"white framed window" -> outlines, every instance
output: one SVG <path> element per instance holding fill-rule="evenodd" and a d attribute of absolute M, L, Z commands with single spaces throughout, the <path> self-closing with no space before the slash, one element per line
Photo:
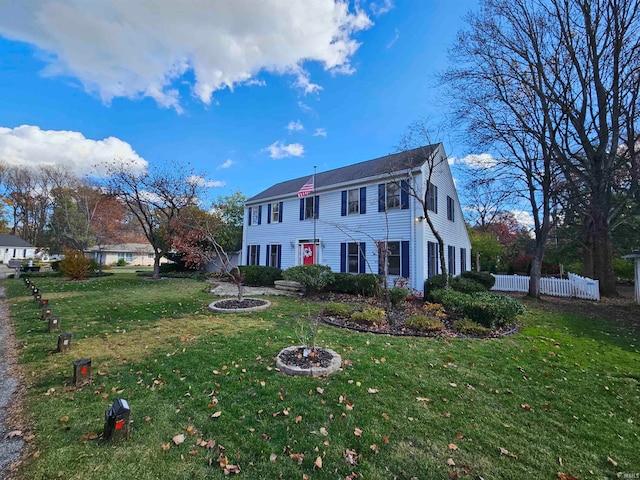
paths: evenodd
<path fill-rule="evenodd" d="M 451 221 L 455 221 L 455 204 L 453 199 L 449 196 L 447 196 L 447 219 Z"/>
<path fill-rule="evenodd" d="M 313 196 L 308 196 L 304 198 L 304 219 L 310 219 L 314 218 L 314 211 L 316 210 L 315 205 L 315 197 Z"/>
<path fill-rule="evenodd" d="M 280 220 L 280 202 L 276 202 L 271 204 L 271 223 L 278 223 Z"/>
<path fill-rule="evenodd" d="M 386 183 L 386 209 L 396 209 L 401 207 L 401 191 L 400 186 L 394 183 Z"/>
<path fill-rule="evenodd" d="M 352 189 L 348 191 L 348 214 L 359 214 L 360 210 L 360 189 Z"/>
<path fill-rule="evenodd" d="M 250 245 L 249 247 L 248 260 L 248 265 L 259 265 L 259 245 Z"/>
<path fill-rule="evenodd" d="M 438 212 L 438 188 L 430 182 L 428 184 L 427 205 L 427 209 L 437 214 Z"/>

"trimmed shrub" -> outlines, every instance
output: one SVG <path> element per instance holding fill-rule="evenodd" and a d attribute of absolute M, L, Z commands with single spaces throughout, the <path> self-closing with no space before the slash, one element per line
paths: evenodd
<path fill-rule="evenodd" d="M 467 318 L 463 318 L 453 322 L 453 328 L 457 330 L 462 333 L 470 335 L 487 335 L 491 330 Z"/>
<path fill-rule="evenodd" d="M 351 320 L 357 323 L 365 325 L 382 324 L 386 322 L 386 312 L 381 309 L 373 307 L 365 307 L 364 311 L 357 311 L 351 314 Z"/>
<path fill-rule="evenodd" d="M 83 252 L 76 250 L 65 250 L 65 259 L 61 261 L 59 266 L 61 271 L 67 276 L 74 280 L 79 280 L 84 278 L 90 273 L 90 268 L 91 260 L 84 256 Z"/>
<path fill-rule="evenodd" d="M 450 287 L 456 291 L 469 294 L 477 292 L 481 292 L 489 290 L 484 285 L 474 280 L 467 278 L 459 277 L 455 277 L 450 280 Z"/>
<path fill-rule="evenodd" d="M 461 274 L 461 278 L 469 279 L 481 284 L 485 286 L 486 290 L 490 290 L 494 286 L 495 282 L 495 278 L 491 274 L 484 272 L 466 271 Z"/>
<path fill-rule="evenodd" d="M 479 292 L 471 295 L 471 301 L 464 307 L 464 313 L 469 319 L 478 323 L 488 328 L 501 328 L 513 322 L 516 315 L 525 313 L 525 309 L 521 302 L 511 297 L 504 295 L 488 292 Z"/>
<path fill-rule="evenodd" d="M 471 300 L 471 296 L 467 294 L 450 289 L 438 289 L 431 292 L 431 301 L 433 302 L 442 304 L 446 309 L 452 313 L 462 314 L 464 311 L 466 306 Z"/>
<path fill-rule="evenodd" d="M 424 281 L 424 295 L 425 299 L 430 300 L 430 296 L 432 291 L 439 289 L 444 289 L 446 286 L 446 276 L 441 274 L 430 277 Z"/>
<path fill-rule="evenodd" d="M 355 312 L 363 309 L 363 306 L 360 304 L 347 303 L 337 302 L 330 302 L 324 306 L 323 310 L 323 314 L 328 316 L 349 317 Z"/>
<path fill-rule="evenodd" d="M 407 296 L 409 292 L 407 289 L 399 287 L 392 287 L 389 291 L 389 295 L 392 306 L 396 307 L 406 300 Z"/>
<path fill-rule="evenodd" d="M 443 319 L 447 317 L 445 310 L 443 305 L 438 303 L 424 302 L 422 309 L 425 315 L 438 318 L 439 319 Z"/>
<path fill-rule="evenodd" d="M 442 321 L 438 318 L 433 316 L 425 315 L 413 315 L 406 319 L 404 324 L 407 327 L 423 331 L 437 331 L 442 330 L 443 326 Z"/>
<path fill-rule="evenodd" d="M 273 286 L 275 281 L 282 279 L 282 272 L 279 268 L 271 266 L 243 266 L 239 267 L 242 275 L 244 275 L 244 284 L 255 286 Z"/>
<path fill-rule="evenodd" d="M 282 272 L 283 279 L 289 281 L 295 281 L 305 285 L 308 293 L 319 292 L 326 288 L 331 282 L 334 276 L 329 266 L 313 264 L 315 265 L 301 265 L 292 267 L 287 269 Z"/>
<path fill-rule="evenodd" d="M 116 266 L 122 267 L 127 265 L 125 258 L 121 258 L 116 262 Z"/>
<path fill-rule="evenodd" d="M 180 272 L 181 270 L 180 265 L 177 263 L 164 263 L 159 265 L 159 272 L 160 274 L 164 274 Z M 125 259 L 121 259 L 119 260 L 123 260 Z"/>
<path fill-rule="evenodd" d="M 353 274 L 341 272 L 333 273 L 333 278 L 331 282 L 328 286 L 329 290 L 334 292 L 355 295 L 361 295 L 367 297 L 371 297 L 375 296 L 379 293 L 380 285 L 380 278 L 378 275 L 370 274 Z"/>

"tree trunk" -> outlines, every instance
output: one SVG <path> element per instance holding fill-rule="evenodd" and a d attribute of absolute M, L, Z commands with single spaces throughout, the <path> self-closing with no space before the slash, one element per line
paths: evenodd
<path fill-rule="evenodd" d="M 545 248 L 544 242 L 536 241 L 533 259 L 531 266 L 529 287 L 528 296 L 536 299 L 540 298 L 540 283 L 542 266 Z"/>
<path fill-rule="evenodd" d="M 160 263 L 161 255 L 157 253 L 156 253 L 154 257 L 153 276 L 152 275 L 153 280 L 160 280 Z"/>
<path fill-rule="evenodd" d="M 618 296 L 615 275 L 613 271 L 612 252 L 610 232 L 610 227 L 606 216 L 601 214 L 594 219 L 593 240 L 593 259 L 595 279 L 599 280 L 600 294 L 605 297 Z"/>

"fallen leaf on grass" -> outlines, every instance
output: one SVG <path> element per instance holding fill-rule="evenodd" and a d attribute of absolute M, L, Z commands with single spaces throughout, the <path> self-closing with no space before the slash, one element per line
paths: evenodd
<path fill-rule="evenodd" d="M 319 432 L 320 430 L 320 432 L 323 436 L 327 436 L 328 434 L 328 432 L 326 428 L 324 427 L 320 427 Z"/>
<path fill-rule="evenodd" d="M 458 449 L 458 446 L 457 445 L 453 443 L 449 443 L 448 446 L 449 449 L 454 451 Z"/>
<path fill-rule="evenodd" d="M 354 435 L 360 437 L 362 436 L 363 431 L 360 429 L 356 427 L 354 430 Z"/>
<path fill-rule="evenodd" d="M 374 388 L 369 388 L 368 391 L 368 393 L 373 394 L 379 393 L 379 390 Z"/>
<path fill-rule="evenodd" d="M 511 453 L 507 450 L 502 447 L 499 447 L 500 451 L 500 454 L 503 455 L 508 456 L 512 458 L 517 459 L 517 457 L 516 455 Z"/>
<path fill-rule="evenodd" d="M 455 463 L 453 459 L 452 458 L 448 458 L 446 462 L 447 465 L 451 467 L 454 467 L 455 465 Z"/>
<path fill-rule="evenodd" d="M 356 451 L 354 450 L 346 449 L 344 455 L 345 460 L 346 460 L 349 465 L 356 465 L 358 461 L 358 455 Z"/>
<path fill-rule="evenodd" d="M 382 413 L 382 417 L 386 420 L 389 420 L 389 415 L 385 413 Z"/>
<path fill-rule="evenodd" d="M 371 444 L 369 448 L 375 453 L 378 454 L 379 452 L 379 447 L 375 444 Z"/>
<path fill-rule="evenodd" d="M 321 387 L 317 387 L 316 389 L 317 393 L 322 394 L 324 393 L 324 389 Z"/>
<path fill-rule="evenodd" d="M 292 453 L 294 454 L 290 454 L 290 458 L 299 465 L 300 465 L 303 463 L 304 457 L 304 453 Z"/>
<path fill-rule="evenodd" d="M 560 480 L 578 480 L 578 478 L 570 474 L 567 474 L 560 472 L 559 471 L 557 475 Z"/>
<path fill-rule="evenodd" d="M 610 457 L 608 455 L 607 457 L 607 461 L 613 465 L 615 467 L 619 466 L 618 465 L 618 463 Z"/>
<path fill-rule="evenodd" d="M 21 437 L 23 434 L 24 433 L 20 430 L 16 430 L 9 432 L 6 436 L 6 438 L 10 438 Z"/>
<path fill-rule="evenodd" d="M 296 417 L 295 417 L 294 421 L 296 424 L 301 422 L 303 417 L 300 415 Z"/>
<path fill-rule="evenodd" d="M 322 469 L 322 459 L 319 455 L 314 462 L 314 467 L 320 469 Z"/>
<path fill-rule="evenodd" d="M 521 404 L 521 407 L 526 410 L 529 411 L 531 410 L 531 406 L 530 405 L 525 403 L 526 404 Z"/>
<path fill-rule="evenodd" d="M 221 411 L 217 411 L 211 415 L 211 418 L 217 418 L 221 416 L 222 414 L 222 412 Z"/>
<path fill-rule="evenodd" d="M 184 434 L 180 434 L 173 437 L 172 440 L 173 441 L 175 445 L 179 445 L 183 443 L 185 440 L 185 436 Z"/>
<path fill-rule="evenodd" d="M 167 444 L 162 444 L 161 448 L 162 448 L 163 451 L 166 451 L 170 449 L 170 443 L 165 443 Z"/>
<path fill-rule="evenodd" d="M 277 455 L 274 453 L 273 452 L 270 456 L 270 460 L 271 462 L 275 462 L 277 459 Z"/>

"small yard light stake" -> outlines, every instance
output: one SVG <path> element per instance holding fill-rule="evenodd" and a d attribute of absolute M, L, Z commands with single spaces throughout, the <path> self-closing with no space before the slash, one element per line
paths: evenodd
<path fill-rule="evenodd" d="M 70 349 L 71 344 L 72 334 L 70 333 L 63 333 L 58 336 L 58 344 L 57 351 L 60 352 L 64 352 Z"/>
<path fill-rule="evenodd" d="M 41 300 L 41 295 L 39 294 L 34 294 L 34 301 L 39 303 Z"/>
<path fill-rule="evenodd" d="M 123 399 L 117 398 L 109 408 L 105 411 L 105 424 L 103 436 L 104 440 L 116 441 L 129 438 L 129 426 L 130 410 L 128 402 Z"/>
<path fill-rule="evenodd" d="M 73 361 L 73 384 L 77 387 L 90 383 L 91 377 L 90 379 L 91 362 L 91 358 L 81 358 Z"/>
<path fill-rule="evenodd" d="M 40 302 L 40 308 L 46 308 L 48 305 L 48 299 L 41 299 Z"/>
<path fill-rule="evenodd" d="M 61 324 L 60 322 L 60 318 L 58 317 L 49 316 L 48 319 L 48 329 L 49 333 L 57 332 L 60 331 Z"/>
<path fill-rule="evenodd" d="M 41 312 L 41 320 L 46 321 L 48 320 L 51 315 L 51 309 L 46 308 L 48 309 L 43 309 Z"/>

